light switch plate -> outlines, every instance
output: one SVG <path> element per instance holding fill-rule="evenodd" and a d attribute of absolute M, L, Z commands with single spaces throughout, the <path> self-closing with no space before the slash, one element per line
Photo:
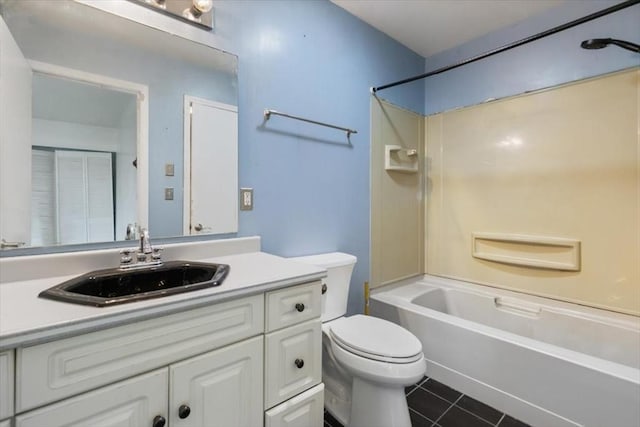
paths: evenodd
<path fill-rule="evenodd" d="M 174 188 L 170 187 L 166 187 L 164 191 L 165 191 L 165 200 L 173 200 L 174 198 Z"/>
<path fill-rule="evenodd" d="M 241 188 L 240 191 L 240 210 L 248 211 L 253 209 L 253 189 L 251 188 Z"/>

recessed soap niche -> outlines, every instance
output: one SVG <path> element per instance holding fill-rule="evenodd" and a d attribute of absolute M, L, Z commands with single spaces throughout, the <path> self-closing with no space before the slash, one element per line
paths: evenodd
<path fill-rule="evenodd" d="M 419 158 L 417 149 L 408 149 L 398 145 L 385 145 L 385 170 L 390 171 L 394 171 L 406 173 L 418 173 Z"/>

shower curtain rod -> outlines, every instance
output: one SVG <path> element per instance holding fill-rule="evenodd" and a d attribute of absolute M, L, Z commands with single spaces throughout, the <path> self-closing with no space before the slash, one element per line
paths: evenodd
<path fill-rule="evenodd" d="M 514 48 L 540 39 L 568 29 L 576 26 L 640 3 L 640 0 L 628 0 L 564 24 L 522 39 L 459 62 L 430 72 L 391 83 L 376 87 L 371 87 L 370 92 L 375 93 L 381 90 L 412 82 L 445 72 L 477 61 Z"/>

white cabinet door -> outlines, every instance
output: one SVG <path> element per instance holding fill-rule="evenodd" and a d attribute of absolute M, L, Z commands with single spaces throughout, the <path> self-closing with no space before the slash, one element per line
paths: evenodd
<path fill-rule="evenodd" d="M 170 366 L 170 374 L 169 423 L 171 427 L 261 427 L 263 420 L 263 336 L 255 338 L 198 356 Z"/>
<path fill-rule="evenodd" d="M 277 331 L 266 335 L 265 352 L 265 407 L 270 408 L 301 392 L 321 382 L 321 347 L 322 343 L 321 328 L 321 320 L 317 319 Z"/>
<path fill-rule="evenodd" d="M 162 424 L 153 422 L 158 417 L 167 418 L 167 400 L 168 378 L 167 369 L 165 368 L 121 382 L 17 416 L 15 427 L 128 427 L 132 426 L 143 427 L 151 427 Z"/>
<path fill-rule="evenodd" d="M 324 415 L 323 407 L 324 403 L 324 385 L 322 383 L 314 387 L 265 412 L 265 427 L 322 427 L 324 423 L 323 417 Z"/>

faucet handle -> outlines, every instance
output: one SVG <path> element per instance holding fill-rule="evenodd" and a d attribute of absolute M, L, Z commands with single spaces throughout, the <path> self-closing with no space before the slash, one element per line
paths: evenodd
<path fill-rule="evenodd" d="M 154 246 L 153 251 L 151 256 L 152 260 L 157 261 L 161 260 L 161 253 L 163 249 L 162 247 L 155 247 Z"/>
<path fill-rule="evenodd" d="M 128 249 L 124 249 L 120 250 L 121 257 L 120 258 L 120 264 L 129 264 L 131 263 L 133 259 L 131 255 L 132 250 L 134 249 L 126 248 Z"/>

